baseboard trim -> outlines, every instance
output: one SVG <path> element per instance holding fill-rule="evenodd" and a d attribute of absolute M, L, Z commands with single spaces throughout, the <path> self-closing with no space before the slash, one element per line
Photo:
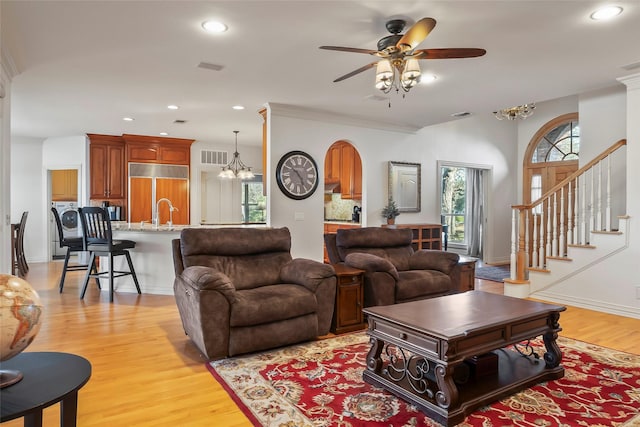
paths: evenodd
<path fill-rule="evenodd" d="M 633 318 L 640 319 L 640 313 L 636 307 L 626 306 L 616 304 L 606 303 L 600 301 L 583 298 L 568 297 L 565 295 L 547 291 L 533 292 L 530 297 L 547 301 L 596 311 Z"/>

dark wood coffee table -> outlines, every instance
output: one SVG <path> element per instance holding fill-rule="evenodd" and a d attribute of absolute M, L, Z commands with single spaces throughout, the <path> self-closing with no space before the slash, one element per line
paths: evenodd
<path fill-rule="evenodd" d="M 434 420 L 449 426 L 459 423 L 477 408 L 540 382 L 564 377 L 564 370 L 560 363 L 562 355 L 556 341 L 560 328 L 558 320 L 565 307 L 478 291 L 469 292 L 395 305 L 365 308 L 363 311 L 368 317 L 371 348 L 367 356 L 367 368 L 362 375 L 366 382 L 385 389 L 416 406 Z M 544 360 L 540 360 L 529 345 L 528 340 L 542 335 L 546 349 Z M 519 347 L 519 352 L 504 347 L 523 342 L 527 343 Z"/>

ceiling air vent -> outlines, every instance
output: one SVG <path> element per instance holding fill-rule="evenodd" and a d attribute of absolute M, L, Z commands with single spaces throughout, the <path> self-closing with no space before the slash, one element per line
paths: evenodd
<path fill-rule="evenodd" d="M 206 165 L 214 165 L 223 166 L 228 163 L 228 151 L 205 150 L 201 150 L 201 164 Z"/>
<path fill-rule="evenodd" d="M 200 68 L 216 71 L 219 71 L 223 69 L 224 67 L 220 65 L 204 62 L 200 62 L 197 67 Z"/>

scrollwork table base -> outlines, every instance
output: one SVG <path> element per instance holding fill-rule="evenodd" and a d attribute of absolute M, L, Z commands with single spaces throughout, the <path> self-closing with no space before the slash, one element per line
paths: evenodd
<path fill-rule="evenodd" d="M 564 369 L 560 364 L 562 356 L 556 341 L 560 328 L 558 320 L 565 307 L 478 291 L 470 291 L 464 293 L 400 304 L 368 308 L 363 310 L 368 317 L 371 348 L 367 356 L 367 367 L 362 376 L 366 382 L 390 391 L 399 397 L 413 404 L 433 419 L 445 425 L 451 426 L 462 422 L 464 418 L 478 408 L 540 382 L 557 379 L 564 376 Z M 487 372 L 475 372 L 469 361 L 487 355 L 495 362 L 496 370 Z M 546 351 L 542 358 L 533 351 L 527 342 L 542 335 Z"/>

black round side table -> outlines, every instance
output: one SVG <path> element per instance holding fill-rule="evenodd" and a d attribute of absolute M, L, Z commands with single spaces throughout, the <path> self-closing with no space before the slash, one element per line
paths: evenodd
<path fill-rule="evenodd" d="M 1 363 L 0 368 L 5 369 L 19 370 L 23 373 L 24 377 L 21 381 L 0 390 L 1 411 L 0 423 L 24 416 L 24 427 L 41 427 L 43 409 L 61 401 L 60 422 L 61 427 L 76 427 L 78 390 L 86 384 L 91 375 L 91 364 L 84 358 L 73 354 L 52 352 L 27 352 Z"/>

